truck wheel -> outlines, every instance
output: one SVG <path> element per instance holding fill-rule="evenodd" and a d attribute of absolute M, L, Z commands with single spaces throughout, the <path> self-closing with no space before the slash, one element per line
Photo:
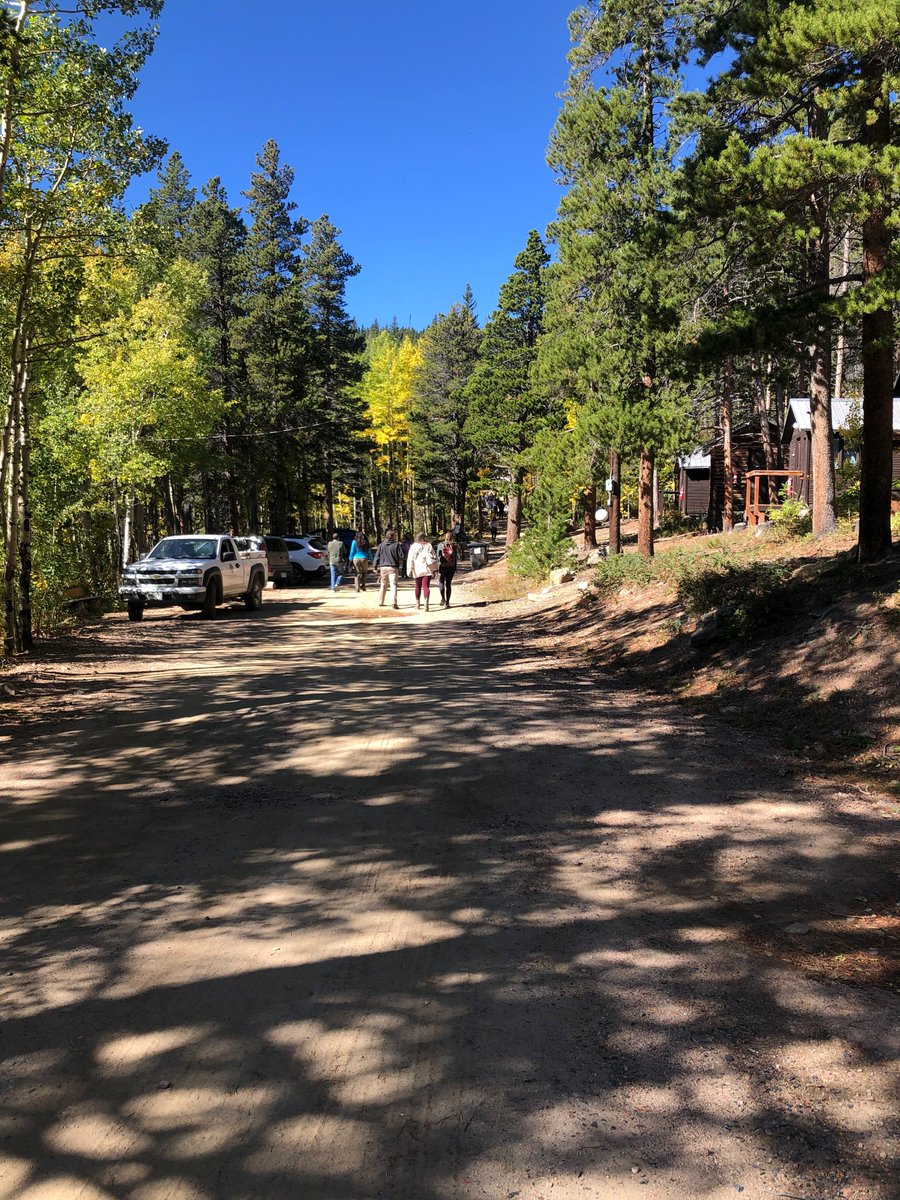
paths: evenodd
<path fill-rule="evenodd" d="M 135 602 L 129 602 L 127 607 L 128 617 L 130 621 L 142 621 L 144 614 L 144 606 Z"/>
<path fill-rule="evenodd" d="M 210 619 L 215 616 L 216 608 L 219 601 L 219 586 L 216 580 L 210 580 L 206 587 L 206 591 L 202 606 L 202 614 L 204 618 Z"/>
<path fill-rule="evenodd" d="M 244 599 L 245 606 L 248 611 L 256 611 L 262 606 L 262 585 L 259 575 L 256 575 L 253 580 L 249 591 L 245 594 Z"/>

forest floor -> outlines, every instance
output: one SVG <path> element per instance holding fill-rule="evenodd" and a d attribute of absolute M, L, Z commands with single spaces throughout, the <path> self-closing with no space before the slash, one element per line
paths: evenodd
<path fill-rule="evenodd" d="M 259 614 L 224 609 L 215 622 L 180 613 L 94 619 L 4 675 L 0 688 L 3 882 L 0 904 L 0 1197 L 18 1200 L 422 1200 L 564 1198 L 894 1200 L 900 1157 L 896 1104 L 900 1034 L 895 921 L 900 893 L 896 844 L 900 815 L 886 775 L 852 773 L 727 711 L 745 700 L 686 680 L 725 668 L 724 646 L 681 669 L 665 656 L 687 654 L 660 587 L 656 611 L 643 610 L 647 588 L 582 600 L 573 584 L 533 601 L 512 598 L 499 566 L 461 580 L 449 612 L 414 613 L 408 588 L 399 613 L 375 608 L 375 596 L 314 589 L 269 593 Z M 841 955 L 877 964 L 867 973 L 821 969 Z"/>

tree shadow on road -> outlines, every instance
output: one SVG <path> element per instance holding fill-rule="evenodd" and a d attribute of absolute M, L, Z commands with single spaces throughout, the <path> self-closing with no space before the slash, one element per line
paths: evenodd
<path fill-rule="evenodd" d="M 575 1195 L 606 1180 L 623 1195 L 712 1197 L 734 1182 L 752 1197 L 778 1184 L 843 1187 L 887 1200 L 891 1183 L 885 1136 L 892 1100 L 887 1064 L 896 1036 L 865 993 L 822 985 L 747 950 L 738 935 L 746 926 L 782 926 L 873 865 L 890 874 L 883 822 L 859 817 L 851 840 L 796 792 L 752 740 L 714 741 L 702 727 L 614 687 L 602 698 L 563 664 L 482 642 L 446 625 L 368 625 L 288 604 L 277 621 L 234 623 L 235 637 L 213 649 L 207 624 L 169 621 L 165 638 L 131 642 L 143 669 L 112 663 L 103 682 L 84 680 L 80 708 L 15 738 L 16 776 L 2 826 L 4 956 L 0 1154 L 10 1195 L 169 1197 L 442 1200 L 472 1194 Z M 866 1075 L 868 1127 L 840 1104 L 850 1070 Z"/>

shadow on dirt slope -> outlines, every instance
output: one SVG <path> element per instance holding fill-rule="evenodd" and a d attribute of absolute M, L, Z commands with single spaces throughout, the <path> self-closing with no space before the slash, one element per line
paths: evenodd
<path fill-rule="evenodd" d="M 591 664 L 606 676 L 612 673 L 646 687 L 687 697 L 703 713 L 722 717 L 729 724 L 761 731 L 795 754 L 806 755 L 816 764 L 859 776 L 860 767 L 900 793 L 900 552 L 862 569 L 848 560 L 847 555 L 800 543 L 794 557 L 744 561 L 739 553 L 709 555 L 710 567 L 687 573 L 681 584 L 626 586 L 549 614 L 540 610 L 513 622 L 512 640 L 526 635 L 556 642 L 557 651 Z M 695 646 L 690 639 L 698 624 L 695 614 L 721 605 L 724 613 L 718 636 Z"/>
<path fill-rule="evenodd" d="M 611 686 L 607 699 L 560 664 L 527 657 L 512 625 L 488 649 L 476 625 L 366 627 L 291 605 L 268 606 L 263 620 L 147 623 L 128 634 L 133 657 L 107 658 L 96 677 L 51 681 L 78 706 L 6 739 L 14 760 L 2 828 L 3 1027 L 0 1196 L 445 1200 L 470 1194 L 574 1195 L 611 1178 L 625 1195 L 712 1197 L 737 1184 L 752 1198 L 787 1180 L 888 1199 L 892 1182 L 890 1025 L 871 1021 L 865 993 L 818 984 L 741 949 L 737 930 L 798 919 L 861 873 L 892 873 L 881 822 L 858 814 L 851 834 L 785 781 L 779 765 L 751 742 L 717 743 L 702 726 Z M 850 1074 L 866 1080 L 865 1120 L 845 1106 Z"/>

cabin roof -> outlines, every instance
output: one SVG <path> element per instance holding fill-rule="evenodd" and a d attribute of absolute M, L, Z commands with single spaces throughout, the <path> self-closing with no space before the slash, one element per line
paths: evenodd
<path fill-rule="evenodd" d="M 680 469 L 689 470 L 694 470 L 709 469 L 711 465 L 711 455 L 704 452 L 701 448 L 697 448 L 689 454 L 679 456 L 677 460 L 677 464 Z"/>
<path fill-rule="evenodd" d="M 792 398 L 788 404 L 782 441 L 789 441 L 792 430 L 796 428 L 802 431 L 811 431 L 810 398 Z M 852 410 L 860 401 L 845 399 L 832 399 L 832 422 L 834 430 L 838 430 L 846 426 Z M 893 400 L 893 431 L 900 434 L 900 397 Z"/>

